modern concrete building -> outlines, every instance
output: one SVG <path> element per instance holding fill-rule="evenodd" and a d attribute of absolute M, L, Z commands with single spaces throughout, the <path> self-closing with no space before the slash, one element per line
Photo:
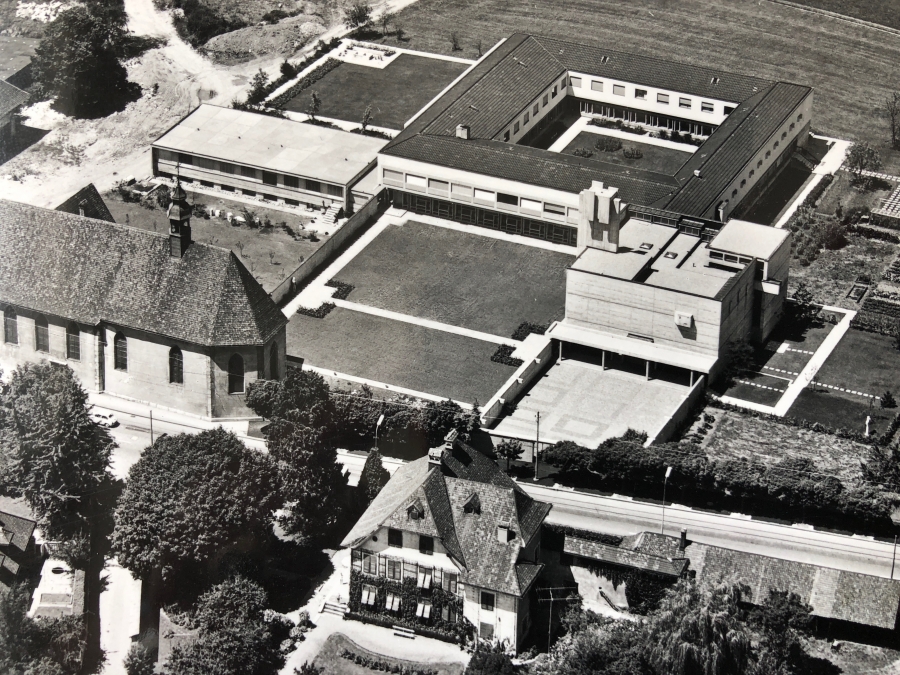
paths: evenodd
<path fill-rule="evenodd" d="M 541 525 L 551 507 L 526 495 L 491 459 L 457 439 L 453 431 L 443 446 L 430 450 L 428 456 L 400 466 L 341 544 L 352 549 L 352 566 L 349 594 L 350 611 L 362 616 L 381 617 L 415 629 L 435 627 L 449 633 L 449 626 L 465 622 L 484 640 L 505 642 L 515 650 L 522 644 L 531 626 L 534 583 L 540 573 Z M 406 580 L 415 580 L 415 594 L 405 592 Z"/>
<path fill-rule="evenodd" d="M 807 141 L 813 94 L 808 87 L 756 78 L 547 38 L 516 34 L 499 44 L 414 118 L 379 154 L 379 171 L 395 205 L 412 211 L 574 246 L 578 245 L 579 195 L 596 181 L 616 188 L 621 199 L 649 220 L 678 226 L 683 217 L 701 221 L 700 227 L 715 230 L 741 205 L 751 202 L 785 165 L 797 147 Z M 702 144 L 674 175 L 542 149 L 541 140 L 574 114 L 687 133 Z"/>
<path fill-rule="evenodd" d="M 254 113 L 204 104 L 185 117 L 152 144 L 153 175 L 199 183 L 203 186 L 291 205 L 305 204 L 319 208 L 337 204 L 350 214 L 377 193 L 378 176 L 375 170 L 377 154 L 388 141 L 331 128 Z"/>
<path fill-rule="evenodd" d="M 247 384 L 256 378 L 277 379 L 285 372 L 285 316 L 232 251 L 191 241 L 190 212 L 183 190 L 177 187 L 169 210 L 170 234 L 163 235 L 77 215 L 0 200 L 0 308 L 4 319 L 0 366 L 7 371 L 24 362 L 45 360 L 70 366 L 86 388 L 211 419 L 256 417 L 243 402 Z"/>

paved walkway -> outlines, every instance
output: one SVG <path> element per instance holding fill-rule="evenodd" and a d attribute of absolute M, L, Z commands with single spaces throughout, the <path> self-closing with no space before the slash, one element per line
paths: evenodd
<path fill-rule="evenodd" d="M 349 121 L 317 115 L 316 119 L 325 122 L 332 124 L 348 132 L 361 128 L 361 123 Z M 300 112 L 285 110 L 282 111 L 286 118 L 298 122 L 304 122 L 310 118 L 309 114 Z M 368 129 L 386 134 L 393 138 L 395 135 L 399 134 L 399 130 L 371 125 L 369 125 Z"/>
<path fill-rule="evenodd" d="M 139 634 L 140 614 L 141 581 L 134 579 L 130 572 L 119 566 L 115 559 L 110 559 L 102 576 L 106 585 L 100 596 L 100 624 L 101 630 L 100 643 L 106 657 L 101 675 L 125 675 L 126 671 L 123 662 L 132 644 L 132 638 Z"/>

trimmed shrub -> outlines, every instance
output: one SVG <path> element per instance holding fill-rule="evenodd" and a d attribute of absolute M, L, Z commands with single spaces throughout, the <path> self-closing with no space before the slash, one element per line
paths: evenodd
<path fill-rule="evenodd" d="M 499 345 L 496 351 L 491 357 L 491 361 L 518 368 L 523 364 L 522 359 L 514 358 L 511 355 L 515 349 L 513 346 L 504 344 L 503 345 Z"/>
<path fill-rule="evenodd" d="M 529 322 L 522 322 L 516 329 L 512 335 L 512 339 L 519 341 L 523 341 L 530 334 L 544 335 L 549 326 L 547 325 L 537 324 Z"/>
<path fill-rule="evenodd" d="M 354 289 L 356 286 L 343 282 L 337 281 L 332 279 L 326 282 L 326 286 L 335 288 L 338 290 L 332 296 L 334 299 L 345 300 Z"/>
<path fill-rule="evenodd" d="M 302 307 L 297 308 L 297 314 L 308 316 L 320 319 L 328 315 L 335 307 L 334 303 L 327 302 L 313 309 Z"/>

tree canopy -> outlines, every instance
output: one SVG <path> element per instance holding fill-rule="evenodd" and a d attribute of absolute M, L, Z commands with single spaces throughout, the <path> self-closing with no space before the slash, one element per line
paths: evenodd
<path fill-rule="evenodd" d="M 232 433 L 219 428 L 193 435 L 160 436 L 130 470 L 127 484 L 116 511 L 112 545 L 120 563 L 139 577 L 146 577 L 156 567 L 166 579 L 185 565 L 201 565 L 239 546 L 250 547 L 269 533 L 274 518 L 273 513 L 281 504 L 275 464 L 269 456 L 249 449 Z"/>
<path fill-rule="evenodd" d="M 364 498 L 367 504 L 371 503 L 386 484 L 390 478 L 390 473 L 384 468 L 382 455 L 376 450 L 372 450 L 368 454 L 359 479 L 358 488 L 359 492 Z"/>
<path fill-rule="evenodd" d="M 94 504 L 99 494 L 109 487 L 110 477 L 108 471 L 114 442 L 107 431 L 90 420 L 88 397 L 70 368 L 43 362 L 22 365 L 12 372 L 9 383 L 0 387 L 0 480 L 6 493 L 24 497 L 36 514 L 46 535 L 51 538 L 63 540 L 79 536 L 88 529 Z"/>

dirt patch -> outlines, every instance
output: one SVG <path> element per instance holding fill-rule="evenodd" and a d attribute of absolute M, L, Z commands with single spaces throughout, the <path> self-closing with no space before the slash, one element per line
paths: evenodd
<path fill-rule="evenodd" d="M 327 29 L 316 16 L 300 15 L 282 20 L 274 24 L 256 25 L 244 28 L 212 38 L 204 46 L 206 51 L 214 56 L 232 56 L 236 54 L 260 55 L 273 54 L 290 55 Z"/>
<path fill-rule="evenodd" d="M 806 640 L 806 649 L 810 655 L 828 660 L 840 668 L 843 675 L 895 675 L 900 672 L 900 654 L 897 650 L 845 641 L 840 644 L 840 648 L 836 651 L 832 651 L 830 641 L 817 639 Z"/>

